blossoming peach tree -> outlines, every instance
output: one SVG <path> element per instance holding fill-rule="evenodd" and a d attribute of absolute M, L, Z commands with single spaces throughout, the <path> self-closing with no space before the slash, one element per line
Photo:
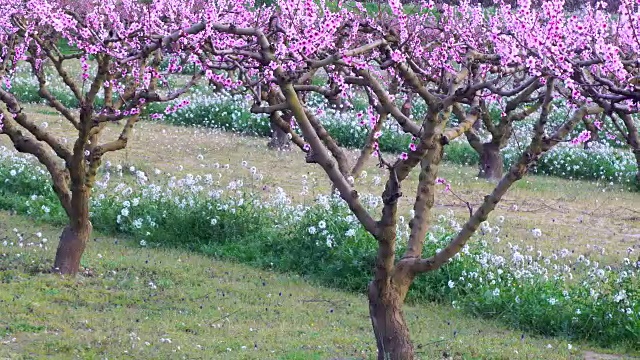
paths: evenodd
<path fill-rule="evenodd" d="M 97 171 L 105 154 L 125 148 L 146 104 L 176 99 L 203 75 L 198 72 L 180 88 L 170 89 L 165 86 L 172 71 L 160 72 L 159 66 L 165 54 L 182 47 L 189 50 L 188 36 L 171 47 L 161 47 L 152 52 L 141 51 L 148 42 L 156 42 L 173 33 L 182 34 L 184 25 L 194 23 L 198 20 L 187 15 L 196 13 L 182 10 L 186 5 L 173 1 L 46 1 L 18 1 L 2 0 L 0 5 L 0 108 L 1 134 L 8 137 L 18 151 L 35 156 L 46 168 L 51 176 L 54 189 L 69 219 L 69 223 L 62 233 L 54 264 L 54 271 L 64 274 L 74 274 L 79 270 L 80 260 L 92 230 L 90 218 L 90 198 Z M 73 126 L 75 141 L 68 143 L 48 129 L 38 124 L 33 115 L 27 113 L 12 91 L 12 80 L 25 65 L 30 75 L 37 80 L 40 98 Z M 48 86 L 52 78 L 62 81 L 77 100 L 78 108 L 68 108 L 49 91 Z M 116 139 L 102 139 L 101 134 L 107 126 L 118 126 L 122 126 Z M 61 45 L 68 45 L 71 51 L 61 51 Z"/>
<path fill-rule="evenodd" d="M 379 245 L 368 290 L 369 309 L 380 359 L 414 359 L 415 353 L 401 308 L 415 276 L 438 269 L 459 253 L 515 182 L 521 179 L 540 156 L 564 140 L 578 123 L 603 113 L 603 104 L 583 94 L 583 83 L 573 78 L 585 59 L 600 56 L 603 67 L 614 66 L 629 49 L 609 42 L 595 48 L 590 17 L 565 16 L 563 0 L 543 1 L 539 8 L 532 8 L 530 0 L 520 0 L 515 8 L 498 2 L 491 14 L 463 0 L 456 7 L 424 0 L 407 11 L 398 0 L 389 0 L 374 17 L 359 3 L 338 2 L 336 7 L 314 0 L 281 0 L 268 7 L 257 7 L 248 2 L 142 1 L 101 1 L 72 10 L 44 0 L 15 4 L 7 0 L 9 12 L 0 18 L 1 33 L 3 87 L 0 91 L 4 129 L 18 150 L 34 154 L 52 173 L 54 187 L 71 220 L 62 237 L 55 264 L 64 273 L 75 273 L 91 227 L 88 212 L 88 197 L 102 154 L 122 148 L 145 103 L 175 98 L 201 76 L 234 91 L 246 93 L 254 99 L 251 111 L 265 114 L 305 153 L 306 161 L 320 166 L 357 219 Z M 469 207 L 469 218 L 445 248 L 430 254 L 423 247 L 429 228 L 438 185 L 447 181 L 438 177 L 444 148 L 453 140 L 471 131 L 474 122 L 485 120 L 488 107 L 503 108 L 499 131 L 507 133 L 513 121 L 527 118 L 535 122 L 528 144 L 516 161 L 477 208 Z M 40 84 L 40 94 L 79 131 L 72 150 L 29 120 L 9 90 L 11 74 L 21 60 L 29 63 Z M 305 101 L 311 92 L 325 97 L 327 106 L 365 97 L 370 107 L 361 122 L 370 133 L 355 164 L 317 118 L 317 111 Z M 381 215 L 372 214 L 362 203 L 354 184 L 364 163 L 373 159 L 387 172 Z M 161 94 L 157 84 L 168 75 L 158 72 L 159 59 L 165 53 L 187 53 L 200 70 L 182 89 Z M 81 102 L 77 113 L 63 107 L 46 92 L 46 66 L 52 66 Z M 411 146 L 395 159 L 379 152 L 377 141 L 392 123 L 414 137 Z M 412 202 L 411 232 L 403 254 L 397 254 L 398 204 L 406 199 Z M 66 72 L 61 62 L 74 59 L 98 64 L 96 73 L 75 80 Z M 100 144 L 97 137 L 106 122 L 127 118 L 119 140 Z M 573 113 L 556 126 L 549 125 L 549 113 L 560 98 Z M 418 185 L 411 196 L 403 184 L 412 171 L 419 171 Z M 63 54 L 55 48 L 61 37 L 79 49 L 71 55 Z M 417 119 L 410 112 L 413 98 L 425 102 L 427 111 Z M 63 167 L 46 147 L 50 146 L 65 163 Z M 96 101 L 101 90 L 105 104 Z M 323 84 L 309 81 L 316 76 Z"/>
<path fill-rule="evenodd" d="M 617 13 L 613 14 L 605 12 L 604 5 L 588 9 L 580 30 L 594 35 L 584 40 L 592 50 L 584 54 L 573 62 L 574 70 L 572 80 L 580 84 L 580 96 L 588 98 L 599 105 L 605 110 L 601 119 L 593 124 L 603 131 L 606 124 L 611 131 L 607 136 L 611 138 L 619 137 L 628 145 L 635 157 L 637 166 L 636 183 L 640 187 L 640 120 L 638 115 L 640 111 L 640 61 L 638 57 L 640 50 L 640 7 L 637 1 L 622 0 Z"/>
<path fill-rule="evenodd" d="M 481 8 L 462 1 L 458 7 L 422 2 L 419 10 L 407 14 L 399 1 L 392 0 L 374 17 L 368 16 L 362 6 L 339 3 L 338 10 L 331 10 L 323 2 L 303 1 L 280 1 L 257 18 L 238 10 L 241 19 L 251 19 L 230 24 L 206 22 L 213 40 L 203 48 L 209 54 L 202 66 L 215 69 L 215 64 L 236 67 L 242 75 L 240 84 L 255 100 L 251 111 L 270 114 L 291 114 L 291 123 L 277 119 L 277 124 L 306 155 L 307 162 L 318 164 L 361 224 L 379 244 L 373 277 L 368 290 L 370 313 L 380 359 L 414 359 L 414 350 L 402 312 L 402 305 L 413 279 L 420 274 L 436 270 L 459 253 L 513 184 L 523 177 L 540 156 L 567 138 L 570 131 L 579 123 L 602 112 L 602 107 L 580 94 L 579 83 L 572 80 L 574 65 L 589 48 L 589 33 L 578 30 L 585 19 L 565 16 L 562 1 L 547 1 L 534 10 L 529 1 L 520 1 L 516 9 L 501 4 L 490 17 Z M 535 124 L 527 147 L 478 208 L 469 208 L 469 219 L 445 248 L 434 254 L 424 253 L 423 246 L 428 231 L 438 183 L 447 183 L 437 176 L 444 148 L 454 139 L 469 132 L 475 122 L 485 117 L 488 105 L 504 107 L 504 133 L 516 119 L 532 118 Z M 315 110 L 306 104 L 304 97 L 310 91 L 348 99 L 363 96 L 369 100 L 368 118 L 361 123 L 369 128 L 368 140 L 355 164 L 350 164 L 344 151 L 317 119 Z M 389 173 L 382 195 L 383 209 L 378 218 L 361 203 L 354 180 L 362 163 L 372 156 Z M 419 172 L 419 184 L 413 196 L 413 217 L 410 222 L 411 234 L 404 254 L 396 254 L 397 204 L 408 196 L 402 184 L 416 167 Z M 378 152 L 377 140 L 391 122 L 415 138 L 407 152 L 394 159 Z M 557 99 L 564 99 L 573 113 L 556 126 L 549 126 L 549 114 Z M 414 96 L 428 104 L 426 113 L 421 119 L 413 119 L 406 110 Z M 305 86 L 303 80 L 321 71 L 329 80 L 321 86 Z M 270 101 L 263 103 L 265 90 L 270 93 Z M 255 85 L 269 83 L 268 89 Z"/>

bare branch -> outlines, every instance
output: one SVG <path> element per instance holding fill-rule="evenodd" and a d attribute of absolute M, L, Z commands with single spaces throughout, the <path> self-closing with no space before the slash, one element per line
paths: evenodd
<path fill-rule="evenodd" d="M 469 144 L 477 153 L 481 154 L 483 151 L 483 145 L 482 141 L 478 135 L 476 133 L 472 127 L 465 132 L 465 135 Z"/>
<path fill-rule="evenodd" d="M 375 221 L 363 206 L 360 201 L 357 193 L 351 186 L 329 156 L 325 147 L 313 126 L 309 120 L 305 111 L 297 96 L 292 84 L 285 81 L 286 77 L 281 68 L 277 68 L 275 72 L 284 96 L 306 139 L 315 153 L 318 160 L 318 164 L 323 167 L 332 182 L 340 193 L 340 195 L 346 202 L 353 213 L 363 225 L 366 230 L 375 236 L 378 234 L 378 228 Z"/>
<path fill-rule="evenodd" d="M 322 125 L 315 117 L 311 112 L 304 109 L 308 120 L 313 127 L 317 135 L 318 135 L 337 162 L 339 170 L 343 175 L 343 177 L 347 178 L 349 173 L 348 164 L 348 160 L 344 152 L 337 143 L 330 135 Z"/>
<path fill-rule="evenodd" d="M 56 110 L 61 114 L 77 129 L 79 129 L 79 123 L 77 118 L 72 114 L 70 110 L 66 107 L 56 98 L 48 91 L 46 79 L 42 67 L 38 69 L 35 61 L 31 60 L 32 71 L 35 75 L 38 80 L 39 86 L 39 95 L 47 101 L 50 106 Z"/>
<path fill-rule="evenodd" d="M 455 127 L 447 129 L 444 132 L 441 140 L 443 145 L 447 145 L 446 144 L 470 130 L 474 124 L 478 119 L 480 113 L 475 107 L 465 116 L 459 116 L 464 114 L 464 112 L 458 103 L 453 106 L 454 112 L 461 119 L 462 119 L 459 125 Z"/>
<path fill-rule="evenodd" d="M 28 136 L 23 135 L 14 119 L 15 118 L 1 107 L 0 112 L 3 116 L 3 133 L 7 134 L 18 151 L 23 153 L 27 153 L 35 156 L 41 164 L 45 166 L 51 175 L 53 183 L 53 188 L 65 211 L 68 216 L 72 215 L 71 194 L 68 184 L 69 182 L 69 175 L 65 168 L 59 164 L 55 157 L 39 142 Z M 23 116 L 22 114 L 17 116 Z"/>
<path fill-rule="evenodd" d="M 383 124 L 387 117 L 387 113 L 381 112 L 376 122 L 369 132 L 367 139 L 354 166 L 351 170 L 350 175 L 356 178 L 360 175 L 367 161 L 370 157 L 374 150 L 375 136 L 377 132 L 381 129 Z"/>
<path fill-rule="evenodd" d="M 432 107 L 436 107 L 441 101 L 427 89 L 422 82 L 414 72 L 404 63 L 398 63 L 397 67 L 400 73 L 408 84 L 412 86 L 415 90 L 426 102 L 428 106 Z"/>
<path fill-rule="evenodd" d="M 401 110 L 396 106 L 390 98 L 390 96 L 384 89 L 380 83 L 366 70 L 355 70 L 358 75 L 362 77 L 367 86 L 369 86 L 376 96 L 381 105 L 384 107 L 385 111 L 392 115 L 400 125 L 404 131 L 417 137 L 421 136 L 420 126 L 403 114 Z"/>
<path fill-rule="evenodd" d="M 71 151 L 63 145 L 61 141 L 52 134 L 39 127 L 35 123 L 28 119 L 27 115 L 20 110 L 22 110 L 14 96 L 2 89 L 0 89 L 0 100 L 6 104 L 8 109 L 18 109 L 18 112 L 14 115 L 0 108 L 6 119 L 10 115 L 15 122 L 28 131 L 39 141 L 43 141 L 53 149 L 58 157 L 66 161 L 70 159 L 72 155 Z"/>

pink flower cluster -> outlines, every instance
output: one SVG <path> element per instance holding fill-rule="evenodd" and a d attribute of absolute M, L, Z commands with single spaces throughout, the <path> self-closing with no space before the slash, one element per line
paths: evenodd
<path fill-rule="evenodd" d="M 445 187 L 444 191 L 446 192 L 451 191 L 451 184 L 443 178 L 437 178 L 435 184 L 444 184 L 445 186 Z"/>
<path fill-rule="evenodd" d="M 583 130 L 579 135 L 579 136 L 571 140 L 571 143 L 575 145 L 584 143 L 590 140 L 591 138 L 591 132 L 587 130 Z"/>
<path fill-rule="evenodd" d="M 94 69 L 89 65 L 90 59 L 110 57 L 109 72 L 113 79 L 100 85 L 112 89 L 116 98 L 126 93 L 129 76 L 137 79 L 135 93 L 148 91 L 152 83 L 168 84 L 167 75 L 181 72 L 185 63 L 193 64 L 212 82 L 235 92 L 248 92 L 263 83 L 267 89 L 277 83 L 277 73 L 299 76 L 314 67 L 322 67 L 328 75 L 328 83 L 347 103 L 363 89 L 353 79 L 366 70 L 388 90 L 395 79 L 399 88 L 408 88 L 399 75 L 408 67 L 431 89 L 437 89 L 451 75 L 473 63 L 473 80 L 486 83 L 473 91 L 491 102 L 506 98 L 492 89 L 525 74 L 544 84 L 548 78 L 560 79 L 563 91 L 557 94 L 577 107 L 603 98 L 628 107 L 633 106 L 634 89 L 631 80 L 638 76 L 638 63 L 635 57 L 640 51 L 640 9 L 633 0 L 623 0 L 617 12 L 605 12 L 604 3 L 586 4 L 580 14 L 565 14 L 563 0 L 546 0 L 534 7 L 531 0 L 520 0 L 516 8 L 499 1 L 490 17 L 475 1 L 463 0 L 457 6 L 442 4 L 434 11 L 435 1 L 426 0 L 416 4 L 420 11 L 408 12 L 399 0 L 388 0 L 390 12 L 382 12 L 373 19 L 360 3 L 332 8 L 322 0 L 276 0 L 274 5 L 257 9 L 252 1 L 212 0 L 112 0 L 92 1 L 70 0 L 0 0 L 0 78 L 4 91 L 10 91 L 17 64 L 36 56 L 36 68 L 45 61 L 53 43 L 64 42 L 78 50 L 83 80 L 89 80 Z M 169 61 L 165 72 L 154 71 L 150 54 L 159 48 Z M 359 114 L 360 124 L 374 128 L 378 120 L 378 111 L 371 105 L 365 114 Z M 401 92 L 389 95 L 390 100 L 402 99 L 406 94 Z M 185 105 L 181 103 L 167 107 L 167 114 Z M 588 134 L 581 134 L 573 143 L 588 141 Z M 19 39 L 10 52 L 5 45 Z M 242 70 L 231 76 L 226 70 Z M 409 151 L 417 150 L 413 141 Z"/>

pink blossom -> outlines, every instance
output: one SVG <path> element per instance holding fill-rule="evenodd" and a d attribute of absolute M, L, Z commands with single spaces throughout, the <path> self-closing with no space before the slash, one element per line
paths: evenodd
<path fill-rule="evenodd" d="M 446 192 L 451 191 L 451 184 L 443 178 L 441 178 L 437 177 L 435 183 L 436 185 L 443 184 L 445 185 L 445 187 L 444 191 Z"/>
<path fill-rule="evenodd" d="M 594 124 L 594 125 L 598 130 L 602 130 L 602 122 L 599 120 L 595 120 L 593 124 Z"/>
<path fill-rule="evenodd" d="M 391 59 L 395 62 L 400 63 L 405 61 L 406 57 L 407 56 L 397 50 L 395 50 L 391 52 Z"/>
<path fill-rule="evenodd" d="M 590 140 L 591 136 L 591 132 L 587 130 L 583 130 L 579 135 L 579 136 L 571 140 L 571 143 L 575 145 L 579 144 L 584 143 Z"/>

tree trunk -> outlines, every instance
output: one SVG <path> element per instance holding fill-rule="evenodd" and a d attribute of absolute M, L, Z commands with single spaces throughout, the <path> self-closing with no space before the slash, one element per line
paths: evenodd
<path fill-rule="evenodd" d="M 624 123 L 627 130 L 627 134 L 625 136 L 627 144 L 629 145 L 635 156 L 637 165 L 636 179 L 636 183 L 640 190 L 640 133 L 633 119 L 629 114 L 625 114 L 621 115 L 619 114 L 621 118 Z"/>
<path fill-rule="evenodd" d="M 60 241 L 57 250 L 54 265 L 54 272 L 67 275 L 75 275 L 79 270 L 81 258 L 83 254 L 92 231 L 92 226 L 90 221 L 87 221 L 82 224 L 72 221 L 72 224 L 76 223 L 78 225 L 69 225 L 65 227 L 60 237 Z"/>
<path fill-rule="evenodd" d="M 369 304 L 370 316 L 376 340 L 378 351 L 378 360 L 414 360 L 414 349 L 410 339 L 409 331 L 407 326 L 401 309 L 403 300 L 399 294 L 392 290 L 382 291 L 378 289 L 377 282 L 372 281 L 369 286 Z"/>
<path fill-rule="evenodd" d="M 585 117 L 584 123 L 586 130 L 587 130 L 591 133 L 590 139 L 586 141 L 583 145 L 584 149 L 589 149 L 591 145 L 592 142 L 596 142 L 599 138 L 598 128 L 595 125 L 592 121 L 586 118 Z"/>
<path fill-rule="evenodd" d="M 475 122 L 474 122 L 473 126 L 472 126 L 474 130 L 479 131 L 481 130 L 482 126 L 482 121 L 483 120 L 479 119 Z"/>
<path fill-rule="evenodd" d="M 637 167 L 636 176 L 636 185 L 640 190 L 640 148 L 633 150 L 636 160 Z"/>
<path fill-rule="evenodd" d="M 490 143 L 484 143 L 483 146 L 483 150 L 480 156 L 480 170 L 478 176 L 479 178 L 490 179 L 501 179 L 503 175 L 503 170 L 504 166 L 502 157 L 500 153 L 500 148 L 498 144 Z"/>
<path fill-rule="evenodd" d="M 291 143 L 288 137 L 286 132 L 285 132 L 272 121 L 270 125 L 271 129 L 271 139 L 267 145 L 269 149 L 282 150 L 289 150 Z"/>

